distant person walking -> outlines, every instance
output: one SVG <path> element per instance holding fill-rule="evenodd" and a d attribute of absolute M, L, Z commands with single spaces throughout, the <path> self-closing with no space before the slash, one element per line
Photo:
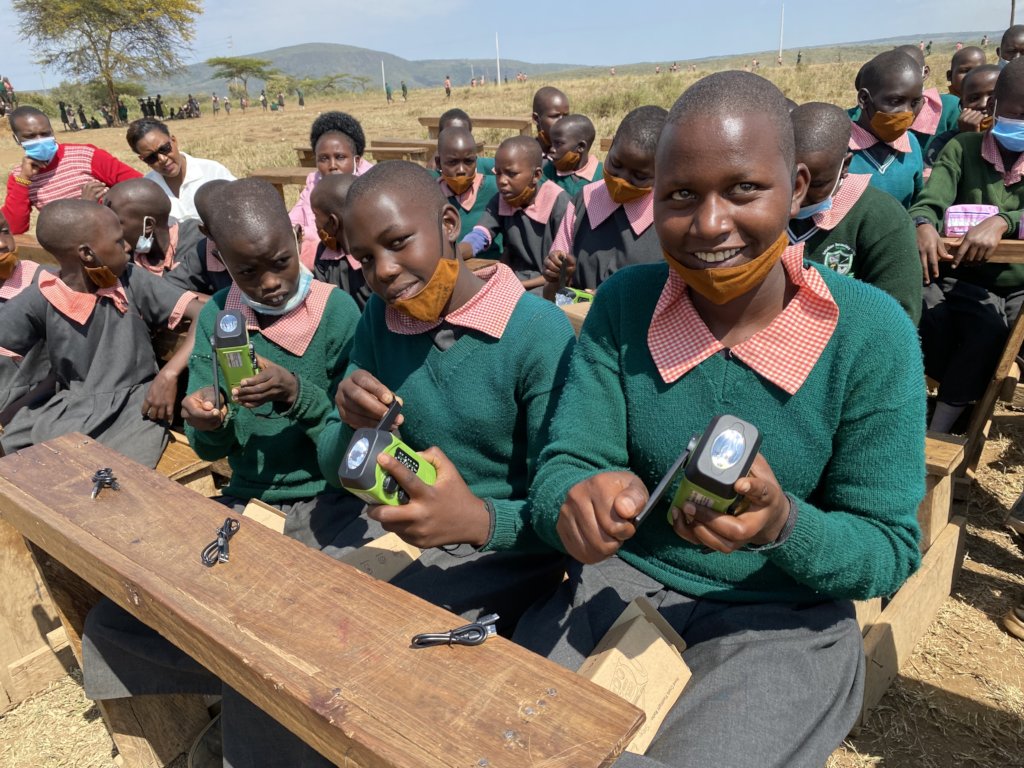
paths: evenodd
<path fill-rule="evenodd" d="M 163 119 L 165 115 L 163 105 L 162 97 L 159 93 L 155 101 L 155 113 L 157 118 Z"/>
<path fill-rule="evenodd" d="M 446 100 L 450 100 L 451 96 L 451 82 L 450 78 L 447 74 L 444 82 L 444 86 L 446 95 Z"/>
<path fill-rule="evenodd" d="M 231 102 L 229 97 L 225 97 L 222 102 L 226 117 L 230 115 L 232 107 Z"/>
<path fill-rule="evenodd" d="M 802 62 L 802 51 L 798 51 L 797 60 L 796 58 L 796 63 L 798 67 L 801 66 Z"/>
<path fill-rule="evenodd" d="M 59 101 L 59 108 L 61 120 L 65 130 L 70 132 L 70 123 L 69 125 L 67 106 L 64 101 Z"/>
<path fill-rule="evenodd" d="M 408 92 L 408 88 L 404 80 L 402 80 L 400 86 L 401 84 L 401 90 L 402 94 L 403 102 L 407 102 Z"/>
<path fill-rule="evenodd" d="M 268 101 L 264 89 L 261 89 L 260 95 L 259 99 L 260 99 L 261 106 L 263 111 L 268 111 Z"/>
<path fill-rule="evenodd" d="M 217 117 L 220 110 L 220 102 L 218 96 L 214 93 L 212 97 L 212 105 L 213 115 L 215 119 Z"/>
<path fill-rule="evenodd" d="M 989 39 L 988 34 L 984 35 L 981 41 L 981 46 L 986 49 L 989 43 Z"/>
<path fill-rule="evenodd" d="M 283 112 L 285 105 L 285 98 L 283 92 L 279 92 L 277 96 L 277 101 L 279 109 Z"/>
<path fill-rule="evenodd" d="M 296 88 L 297 101 L 299 108 L 304 110 L 305 106 L 304 96 L 303 92 L 300 88 Z"/>
<path fill-rule="evenodd" d="M 7 76 L 3 76 L 0 82 L 2 85 L 4 93 L 4 97 L 7 103 L 13 106 L 17 106 L 17 99 L 15 91 L 11 82 Z"/>
<path fill-rule="evenodd" d="M 80 103 L 77 108 L 77 112 L 79 119 L 79 121 L 83 128 L 88 127 L 88 121 L 84 110 L 84 106 Z"/>
<path fill-rule="evenodd" d="M 925 52 L 927 56 L 931 55 L 933 45 L 933 41 L 929 40 L 925 48 Z"/>
<path fill-rule="evenodd" d="M 393 103 L 393 93 L 392 88 L 389 83 L 385 82 L 385 86 L 386 100 L 389 105 Z"/>

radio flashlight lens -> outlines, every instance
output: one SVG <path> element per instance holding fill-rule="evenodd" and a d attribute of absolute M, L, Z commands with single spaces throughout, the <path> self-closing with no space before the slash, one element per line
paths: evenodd
<path fill-rule="evenodd" d="M 349 452 L 348 456 L 346 460 L 346 464 L 349 470 L 355 470 L 363 464 L 367 458 L 369 447 L 369 439 L 365 437 L 358 439 Z"/>
<path fill-rule="evenodd" d="M 711 449 L 711 459 L 713 466 L 720 470 L 726 470 L 734 466 L 743 457 L 745 450 L 745 438 L 740 432 L 734 429 L 727 429 L 714 439 Z"/>
<path fill-rule="evenodd" d="M 227 314 L 222 316 L 219 323 L 219 330 L 226 335 L 232 335 L 238 330 L 239 324 L 237 317 L 231 314 Z"/>

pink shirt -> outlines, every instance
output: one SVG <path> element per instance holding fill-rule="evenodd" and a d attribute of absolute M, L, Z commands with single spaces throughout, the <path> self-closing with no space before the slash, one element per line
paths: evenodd
<path fill-rule="evenodd" d="M 314 170 L 307 177 L 306 183 L 300 195 L 298 200 L 289 213 L 289 217 L 292 223 L 302 226 L 304 240 L 311 241 L 315 243 L 319 241 L 315 219 L 310 203 L 310 196 L 313 189 L 323 176 L 318 170 Z M 373 167 L 372 163 L 360 157 L 354 169 L 354 176 L 360 176 Z"/>

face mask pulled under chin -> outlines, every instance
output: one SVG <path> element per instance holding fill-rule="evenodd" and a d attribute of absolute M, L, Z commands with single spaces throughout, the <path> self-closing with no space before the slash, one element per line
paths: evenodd
<path fill-rule="evenodd" d="M 143 231 L 137 239 L 134 249 L 135 255 L 145 255 L 151 253 L 155 239 L 155 218 L 146 216 L 143 221 Z"/>
<path fill-rule="evenodd" d="M 802 206 L 793 218 L 799 220 L 805 220 L 810 218 L 817 214 L 827 212 L 833 207 L 834 197 L 841 185 L 843 177 L 843 167 L 845 164 L 845 156 L 840 165 L 838 175 L 835 184 L 827 197 L 818 203 Z"/>

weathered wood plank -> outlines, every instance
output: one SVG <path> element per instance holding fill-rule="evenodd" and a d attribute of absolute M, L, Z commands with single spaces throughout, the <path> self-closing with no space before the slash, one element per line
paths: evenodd
<path fill-rule="evenodd" d="M 185 492 L 172 482 L 80 435 L 69 435 L 0 459 L 0 508 L 12 524 L 35 543 L 185 651 L 336 763 L 352 760 L 368 768 L 484 765 L 521 766 L 603 766 L 611 763 L 643 721 L 641 711 L 575 675 L 499 637 L 477 647 L 410 649 L 409 638 L 418 632 L 448 629 L 461 619 L 259 525 L 244 523 L 231 542 L 231 562 L 206 569 L 198 556 L 224 518 L 224 507 Z M 90 500 L 88 479 L 97 466 L 112 466 L 123 488 Z"/>

